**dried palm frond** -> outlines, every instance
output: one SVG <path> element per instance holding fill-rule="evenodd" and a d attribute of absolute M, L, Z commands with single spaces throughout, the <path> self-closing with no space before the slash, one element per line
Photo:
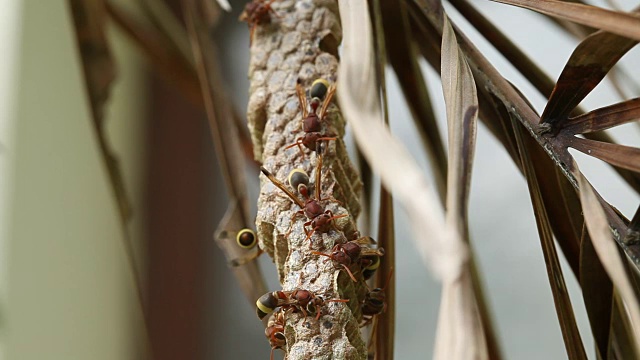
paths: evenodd
<path fill-rule="evenodd" d="M 548 101 L 540 117 L 526 96 L 499 72 L 457 24 L 448 17 L 440 0 L 300 0 L 254 0 L 244 15 L 251 27 L 250 91 L 247 117 L 254 157 L 264 168 L 256 224 L 261 248 L 272 257 L 284 292 L 305 289 L 350 301 L 325 305 L 320 322 L 309 325 L 291 304 L 283 316 L 286 344 L 281 346 L 289 359 L 330 356 L 341 359 L 363 359 L 368 355 L 358 327 L 369 289 L 359 278 L 320 260 L 313 250 L 327 251 L 355 236 L 362 184 L 347 156 L 343 140 L 345 120 L 349 122 L 367 170 L 363 173 L 368 196 L 374 191 L 371 178 L 381 177 L 378 243 L 389 251 L 376 280 L 381 286 L 396 264 L 392 198 L 404 209 L 410 221 L 415 249 L 443 287 L 434 357 L 440 359 L 500 359 L 501 352 L 488 307 L 490 295 L 483 291 L 469 227 L 468 203 L 476 141 L 476 123 L 479 118 L 508 153 L 527 181 L 556 313 L 569 359 L 587 359 L 583 341 L 588 335 L 580 334 L 556 248 L 556 242 L 580 285 L 599 359 L 640 357 L 640 235 L 640 206 L 630 222 L 611 204 L 607 203 L 583 176 L 569 148 L 608 163 L 635 191 L 640 192 L 640 148 L 616 144 L 606 130 L 640 119 L 640 98 L 635 97 L 587 111 L 578 106 L 640 40 L 640 15 L 578 3 L 549 0 L 495 0 L 543 13 L 580 39 L 555 83 L 493 22 L 464 0 L 449 1 L 467 21 L 486 37 Z M 230 257 L 242 256 L 231 244 L 229 234 L 251 224 L 245 182 L 242 135 L 217 71 L 215 50 L 208 42 L 207 29 L 221 14 L 213 2 L 184 1 L 185 31 L 173 20 L 167 20 L 166 12 L 150 11 L 156 26 L 151 32 L 110 5 L 109 13 L 145 50 L 179 87 L 207 110 L 216 151 L 220 160 L 231 201 L 219 235 Z M 310 153 L 288 148 L 300 137 L 300 113 L 307 111 L 304 98 L 295 91 L 309 88 L 318 77 L 337 84 L 337 105 L 329 105 L 324 135 L 333 139 Z M 284 179 L 295 167 L 315 176 L 316 196 L 339 201 L 325 206 L 336 214 L 335 228 L 311 236 L 294 215 L 304 204 L 291 189 L 288 198 L 267 179 L 288 190 L 276 179 Z M 385 72 L 387 64 L 396 76 L 412 117 L 404 124 L 414 126 L 423 143 L 419 151 L 429 159 L 434 175 L 433 185 L 404 144 L 389 131 Z M 378 359 L 393 359 L 395 294 L 393 282 L 386 287 L 388 311 L 378 316 L 371 353 Z M 441 76 L 446 114 L 437 114 L 419 64 L 423 57 Z M 266 291 L 254 263 L 235 272 L 249 300 Z M 95 71 L 109 80 L 89 87 L 98 130 L 101 93 L 111 80 L 110 68 Z M 122 204 L 124 197 L 116 167 L 109 166 L 115 193 Z M 446 115 L 448 140 L 446 150 L 436 121 Z M 106 146 L 103 153 L 108 164 L 115 163 Z M 336 47 L 344 35 L 343 51 L 339 59 Z M 186 55 L 187 38 L 193 53 Z M 217 2 L 228 11 L 227 1 Z M 627 82 L 618 75 L 615 83 Z"/>

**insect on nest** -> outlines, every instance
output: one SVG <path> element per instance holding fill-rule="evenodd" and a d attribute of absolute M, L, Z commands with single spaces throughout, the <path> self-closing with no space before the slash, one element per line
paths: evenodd
<path fill-rule="evenodd" d="M 258 25 L 267 25 L 271 23 L 271 17 L 272 15 L 278 18 L 280 17 L 271 6 L 275 0 L 254 0 L 246 5 L 238 20 L 247 22 L 250 28 L 250 45 L 252 43 L 255 30 Z"/>
<path fill-rule="evenodd" d="M 297 146 L 301 154 L 304 156 L 302 145 L 311 151 L 315 151 L 320 141 L 328 141 L 338 139 L 332 135 L 325 134 L 323 130 L 323 125 L 328 107 L 335 93 L 336 89 L 335 85 L 329 85 L 328 81 L 324 79 L 316 79 L 313 83 L 309 94 L 311 99 L 307 107 L 307 98 L 299 80 L 296 86 L 296 91 L 298 96 L 300 107 L 303 113 L 302 128 L 305 133 L 305 135 L 297 139 L 295 143 L 288 145 L 285 149 L 293 148 Z M 309 112 L 308 108 L 312 109 Z"/>
<path fill-rule="evenodd" d="M 305 198 L 305 202 L 300 199 L 282 183 L 278 180 L 267 170 L 263 167 L 260 168 L 262 172 L 274 185 L 280 189 L 296 203 L 301 209 L 293 214 L 291 218 L 291 224 L 285 236 L 287 238 L 292 230 L 295 218 L 300 215 L 306 216 L 310 221 L 305 222 L 303 227 L 306 234 L 305 240 L 310 239 L 315 232 L 327 233 L 331 228 L 340 231 L 333 220 L 348 216 L 348 214 L 334 215 L 332 211 L 325 208 L 320 202 L 330 200 L 339 203 L 339 201 L 331 197 L 325 198 L 321 198 L 321 190 L 322 150 L 318 148 L 318 152 L 315 182 L 315 196 L 312 197 L 309 190 L 309 177 L 303 170 L 295 169 L 289 174 L 290 183 L 297 188 L 298 192 Z M 312 229 L 310 231 L 306 230 L 308 226 Z"/>

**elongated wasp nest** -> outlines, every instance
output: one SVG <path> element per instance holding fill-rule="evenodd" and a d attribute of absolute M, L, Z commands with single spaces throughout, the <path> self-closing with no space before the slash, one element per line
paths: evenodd
<path fill-rule="evenodd" d="M 305 319 L 301 312 L 286 312 L 284 322 L 286 344 L 283 348 L 289 359 L 366 359 L 366 350 L 358 328 L 362 319 L 361 306 L 367 290 L 360 275 L 357 282 L 353 282 L 347 273 L 326 258 L 311 252 L 329 253 L 334 246 L 352 239 L 355 233 L 354 222 L 360 211 L 359 201 L 362 184 L 347 154 L 343 140 L 345 123 L 335 102 L 331 102 L 323 122 L 323 134 L 338 138 L 323 142 L 321 185 L 315 183 L 319 155 L 303 146 L 302 151 L 296 146 L 286 149 L 304 135 L 302 124 L 302 107 L 296 92 L 296 83 L 308 93 L 315 79 L 325 79 L 331 84 L 335 83 L 338 64 L 337 49 L 341 36 L 337 2 L 332 0 L 315 0 L 289 1 L 272 1 L 269 21 L 254 21 L 249 76 L 251 81 L 248 111 L 248 124 L 252 137 L 255 158 L 304 203 L 305 198 L 287 182 L 288 175 L 295 167 L 309 174 L 311 194 L 316 186 L 321 186 L 321 198 L 332 198 L 321 202 L 325 210 L 331 210 L 334 216 L 349 215 L 332 220 L 337 230 L 332 227 L 326 231 L 315 231 L 309 240 L 302 224 L 310 220 L 303 215 L 291 218 L 301 207 L 262 174 L 256 226 L 261 248 L 273 258 L 284 291 L 307 290 L 325 300 L 348 298 L 349 302 L 327 302 L 319 310 L 322 315 L 317 322 L 313 313 Z"/>

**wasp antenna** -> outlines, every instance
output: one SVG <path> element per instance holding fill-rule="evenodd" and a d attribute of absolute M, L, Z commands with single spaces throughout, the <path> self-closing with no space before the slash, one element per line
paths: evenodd
<path fill-rule="evenodd" d="M 317 152 L 317 167 L 315 181 L 315 196 L 316 200 L 320 200 L 321 196 L 321 180 L 322 162 L 323 164 L 322 158 L 322 154 L 321 152 Z M 320 146 L 321 147 L 319 142 L 317 145 L 317 150 Z"/>
<path fill-rule="evenodd" d="M 353 282 L 357 282 L 356 278 L 354 276 L 350 270 L 346 265 L 342 264 L 339 264 L 345 269 L 352 280 Z"/>
<path fill-rule="evenodd" d="M 299 207 L 304 209 L 304 203 L 283 184 L 278 180 L 267 170 L 263 167 L 261 165 L 260 169 L 263 174 L 277 187 L 287 194 Z"/>
<path fill-rule="evenodd" d="M 318 112 L 318 116 L 321 121 L 323 120 L 329 105 L 336 91 L 336 89 L 335 85 L 331 85 L 324 100 L 323 104 L 319 113 Z"/>
<path fill-rule="evenodd" d="M 348 299 L 331 299 L 326 301 L 327 302 L 340 302 L 345 303 L 351 301 Z"/>
<path fill-rule="evenodd" d="M 307 117 L 308 116 L 308 112 L 305 92 L 301 84 L 301 80 L 298 78 L 296 85 L 296 92 L 299 100 L 299 104 L 302 110 L 303 114 L 303 119 Z"/>
<path fill-rule="evenodd" d="M 316 255 L 325 256 L 330 258 L 331 256 L 327 254 L 321 252 L 315 251 L 311 251 L 311 253 Z"/>
<path fill-rule="evenodd" d="M 262 166 L 260 166 L 260 169 L 263 174 L 268 177 L 271 177 L 272 175 L 267 169 Z"/>
<path fill-rule="evenodd" d="M 385 284 L 383 288 L 381 288 L 381 291 L 384 291 L 389 284 L 393 274 L 393 268 L 391 268 Z"/>

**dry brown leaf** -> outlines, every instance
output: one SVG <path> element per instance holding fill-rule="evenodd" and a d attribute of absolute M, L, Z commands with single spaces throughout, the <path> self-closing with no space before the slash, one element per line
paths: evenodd
<path fill-rule="evenodd" d="M 473 295 L 470 290 L 472 288 L 470 272 L 465 268 L 460 277 L 452 282 L 447 282 L 443 284 L 438 322 L 433 359 L 439 360 L 462 359 L 488 359 L 488 354 L 485 346 L 483 330 L 477 320 L 477 310 Z"/>
<path fill-rule="evenodd" d="M 579 184 L 580 194 L 580 199 L 583 207 L 583 211 L 587 228 L 590 235 L 596 252 L 604 268 L 607 272 L 615 287 L 624 302 L 630 320 L 636 333 L 634 338 L 636 349 L 640 349 L 640 310 L 640 304 L 633 290 L 629 277 L 628 277 L 617 246 L 612 237 L 612 233 L 603 208 L 598 197 L 589 183 L 583 175 L 576 171 L 575 175 Z M 635 355 L 640 359 L 640 352 Z M 578 165 L 574 165 L 576 169 Z"/>
<path fill-rule="evenodd" d="M 146 26 L 142 22 L 121 9 L 116 3 L 109 1 L 106 6 L 108 12 L 111 19 L 118 26 L 122 29 L 149 59 L 149 63 L 156 69 L 157 73 L 169 83 L 174 85 L 180 89 L 190 101 L 199 106 L 203 106 L 203 101 L 197 76 L 192 64 L 184 59 L 172 46 L 167 46 L 167 40 L 162 34 Z"/>
<path fill-rule="evenodd" d="M 378 287 L 383 287 L 390 273 L 391 275 L 389 282 L 385 289 L 386 297 L 386 311 L 382 314 L 378 315 L 377 323 L 377 328 L 375 332 L 375 341 L 376 347 L 375 356 L 375 360 L 392 360 L 394 356 L 395 324 L 395 272 L 392 271 L 395 267 L 395 231 L 394 220 L 393 199 L 390 192 L 380 185 L 380 198 L 378 228 L 378 246 L 385 249 L 385 255 L 377 272 L 376 277 L 376 283 Z"/>
<path fill-rule="evenodd" d="M 219 225 L 216 235 L 218 244 L 224 251 L 228 261 L 232 261 L 243 255 L 247 255 L 245 251 L 236 248 L 234 233 L 244 228 L 252 228 L 249 212 L 242 149 L 230 106 L 220 90 L 221 84 L 216 71 L 211 45 L 206 41 L 208 32 L 202 18 L 198 18 L 194 1 L 184 1 L 184 14 L 202 93 L 216 152 L 225 181 L 227 191 L 231 200 L 225 216 Z M 239 284 L 250 304 L 266 292 L 266 286 L 261 273 L 255 262 L 250 262 L 234 269 L 234 273 Z"/>
<path fill-rule="evenodd" d="M 581 134 L 604 130 L 616 126 L 629 122 L 640 120 L 640 98 L 635 98 L 594 110 L 588 113 L 569 119 L 565 127 L 567 132 L 573 134 Z"/>
<path fill-rule="evenodd" d="M 111 149 L 105 132 L 104 119 L 104 108 L 109 95 L 111 86 L 116 76 L 115 64 L 112 58 L 106 36 L 106 10 L 104 1 L 92 1 L 70 0 L 69 2 L 73 18 L 76 36 L 81 55 L 85 82 L 90 102 L 91 114 L 101 156 L 105 163 L 114 195 L 118 206 L 123 242 L 130 271 L 134 280 L 139 309 L 145 321 L 146 335 L 149 335 L 149 321 L 142 284 L 142 279 L 135 255 L 133 243 L 127 227 L 132 217 L 131 207 L 117 157 Z"/>
<path fill-rule="evenodd" d="M 556 129 L 562 128 L 570 114 L 576 107 L 602 80 L 623 55 L 631 49 L 638 42 L 608 32 L 600 31 L 589 36 L 578 45 L 567 62 L 556 84 L 542 115 L 542 121 L 548 123 Z"/>
<path fill-rule="evenodd" d="M 339 70 L 338 92 L 340 104 L 354 131 L 355 138 L 363 154 L 388 189 L 392 189 L 395 196 L 410 218 L 414 234 L 413 238 L 425 264 L 432 270 L 438 279 L 445 281 L 451 281 L 459 277 L 462 265 L 467 259 L 467 248 L 458 235 L 444 228 L 444 212 L 423 173 L 402 143 L 395 138 L 383 124 L 375 83 L 375 71 L 373 60 L 372 32 L 367 4 L 365 0 L 339 1 L 344 34 L 343 47 L 343 57 Z M 363 63 L 363 59 L 369 60 Z"/>
<path fill-rule="evenodd" d="M 610 164 L 637 172 L 640 172 L 640 149 L 621 145 L 590 140 L 572 136 L 567 139 L 568 146 L 569 146 L 586 154 L 602 160 Z"/>
<path fill-rule="evenodd" d="M 388 56 L 390 64 L 398 78 L 404 96 L 423 144 L 427 151 L 435 177 L 435 181 L 440 197 L 444 202 L 446 191 L 447 159 L 443 141 L 441 137 L 431 99 L 417 59 L 415 45 L 412 40 L 407 11 L 405 3 L 392 0 L 384 0 L 382 4 L 382 16 Z"/>
<path fill-rule="evenodd" d="M 467 208 L 473 158 L 475 150 L 476 126 L 478 107 L 477 93 L 474 80 L 470 69 L 458 47 L 455 34 L 445 14 L 443 27 L 441 73 L 448 125 L 449 142 L 446 208 L 446 226 L 464 238 L 468 238 Z M 489 355 L 484 331 L 476 302 L 469 265 L 466 262 L 463 275 L 453 283 L 444 284 L 441 301 L 441 316 L 439 321 L 434 354 L 434 359 L 488 359 Z M 453 322 L 460 326 L 449 326 Z"/>
<path fill-rule="evenodd" d="M 477 92 L 472 73 L 457 45 L 455 34 L 445 16 L 445 21 L 442 45 L 441 73 L 448 125 L 449 143 L 448 161 L 449 169 L 447 180 L 447 206 L 448 218 L 455 222 L 459 232 L 466 233 L 467 204 L 471 178 L 471 173 L 475 148 L 478 105 Z"/>
<path fill-rule="evenodd" d="M 583 230 L 580 253 L 580 281 L 583 297 L 595 343 L 598 354 L 603 359 L 607 357 L 609 347 L 612 317 L 611 318 L 613 295 L 613 286 L 595 251 L 592 241 L 584 225 Z"/>
<path fill-rule="evenodd" d="M 497 48 L 544 96 L 549 97 L 553 91 L 555 85 L 548 76 L 523 52 L 514 44 L 496 27 L 477 11 L 465 0 L 453 0 L 452 4 Z M 618 51 L 626 52 L 611 45 L 632 41 L 607 32 L 606 35 L 586 39 L 578 48 L 583 50 L 576 49 L 575 55 L 579 53 L 577 63 L 582 61 L 586 64 L 592 63 L 588 66 L 577 67 L 571 71 L 578 80 L 574 83 L 569 83 L 565 86 L 583 87 L 586 78 L 593 77 L 592 82 L 599 81 L 602 71 L 607 68 L 608 64 Z M 614 168 L 632 188 L 640 193 L 640 176 L 630 171 L 614 166 Z M 603 142 L 616 143 L 606 132 L 586 133 L 587 138 Z M 585 112 L 576 106 L 584 95 L 566 111 L 570 112 L 574 107 L 577 114 Z M 565 107 L 568 102 L 576 100 L 571 98 L 575 93 L 565 92 L 569 97 L 560 103 Z M 594 87 L 585 87 L 581 90 L 587 93 Z M 487 118 L 485 122 L 490 126 L 491 118 Z M 496 136 L 501 137 L 500 133 L 492 130 Z M 593 63 L 600 64 L 601 66 L 593 66 Z"/>
<path fill-rule="evenodd" d="M 372 336 L 368 347 L 369 353 L 376 360 L 392 360 L 394 356 L 395 334 L 395 315 L 396 273 L 392 270 L 396 268 L 395 235 L 395 224 L 392 194 L 380 182 L 379 189 L 379 206 L 377 239 L 378 247 L 385 248 L 385 255 L 376 274 L 374 283 L 376 287 L 385 287 L 386 309 L 382 314 L 378 315 L 371 330 Z M 385 74 L 387 53 L 387 45 L 385 41 L 385 33 L 383 27 L 381 2 L 385 4 L 385 0 L 377 0 L 369 2 L 373 18 L 376 58 L 376 71 L 377 86 L 380 90 L 380 98 L 382 103 L 383 117 L 384 124 L 388 126 L 389 122 L 386 80 Z"/>
<path fill-rule="evenodd" d="M 525 8 L 531 10 L 557 18 L 571 21 L 577 23 L 606 31 L 640 41 L 640 17 L 634 14 L 614 11 L 587 5 L 554 0 L 491 0 L 493 1 Z"/>
<path fill-rule="evenodd" d="M 539 117 L 527 102 L 499 72 L 488 61 L 463 33 L 458 33 L 458 42 L 470 65 L 476 80 L 481 86 L 482 91 L 504 104 L 505 111 L 516 118 L 525 126 L 555 164 L 558 170 L 577 188 L 577 184 L 571 172 L 573 164 L 571 156 L 566 150 L 565 139 L 541 134 L 542 128 L 539 124 Z M 423 53 L 432 64 L 433 57 L 429 54 L 438 51 L 438 46 L 433 40 L 437 38 L 442 25 L 436 10 L 439 4 L 434 4 L 434 0 L 414 0 L 409 4 L 413 4 L 411 13 L 416 21 L 417 28 L 416 35 L 420 45 L 424 44 Z M 621 247 L 629 257 L 635 269 L 640 268 L 640 246 L 636 245 L 624 244 L 620 241 Z M 626 227 L 610 207 L 606 207 L 606 214 L 612 226 L 620 234 L 626 233 Z M 626 178 L 636 189 L 640 189 L 640 182 L 636 181 L 635 177 Z M 625 175 L 637 175 L 627 170 Z M 596 135 L 601 133 L 592 133 Z"/>
<path fill-rule="evenodd" d="M 544 175 L 536 173 L 527 145 L 532 144 L 526 142 L 524 131 L 520 123 L 512 119 L 514 130 L 518 143 L 524 175 L 526 177 L 544 257 L 550 288 L 551 288 L 557 315 L 560 325 L 567 354 L 569 359 L 587 359 L 582 340 L 576 322 L 574 313 L 556 250 L 551 227 L 538 180 Z"/>
<path fill-rule="evenodd" d="M 109 95 L 111 87 L 116 76 L 116 68 L 106 38 L 106 13 L 104 1 L 85 2 L 78 0 L 69 0 L 70 6 L 72 12 L 76 36 L 81 55 L 85 81 L 89 98 L 91 112 L 101 154 L 106 164 L 111 184 L 119 209 L 120 220 L 125 224 L 131 219 L 131 206 L 128 198 L 123 179 L 116 155 L 112 151 L 106 137 L 104 123 L 104 107 Z"/>

